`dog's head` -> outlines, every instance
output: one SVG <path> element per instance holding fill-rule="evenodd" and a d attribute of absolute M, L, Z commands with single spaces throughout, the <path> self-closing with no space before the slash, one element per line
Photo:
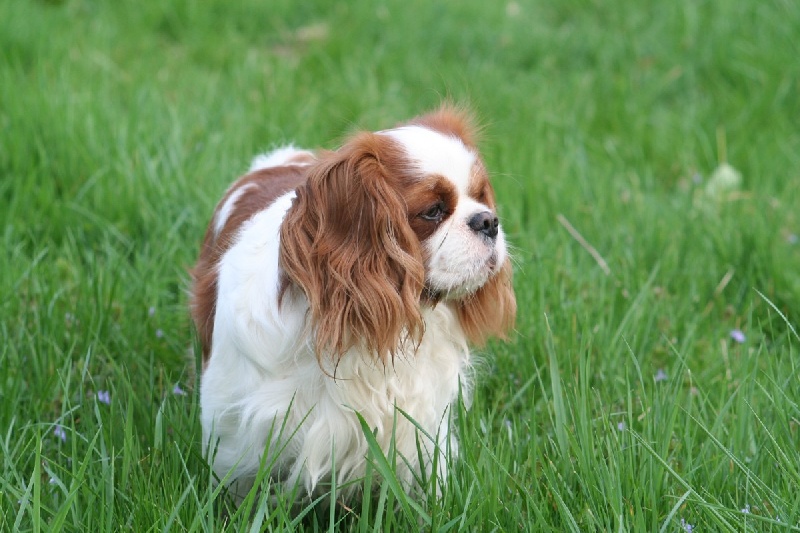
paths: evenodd
<path fill-rule="evenodd" d="M 424 331 L 423 306 L 452 305 L 457 311 L 461 328 L 472 342 L 480 344 L 491 335 L 504 336 L 513 325 L 516 305 L 511 284 L 511 269 L 505 236 L 497 215 L 495 195 L 486 169 L 474 144 L 474 129 L 465 112 L 445 107 L 391 130 L 357 134 L 337 151 L 323 154 L 311 168 L 308 181 L 297 190 L 297 196 L 281 227 L 281 263 L 288 284 L 296 284 L 308 298 L 318 354 L 332 354 L 335 358 L 359 343 L 385 361 L 391 359 L 403 342 L 418 342 Z"/>

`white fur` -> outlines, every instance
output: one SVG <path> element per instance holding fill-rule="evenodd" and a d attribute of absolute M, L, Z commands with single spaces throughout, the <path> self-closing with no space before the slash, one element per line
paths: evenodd
<path fill-rule="evenodd" d="M 445 472 L 445 451 L 456 452 L 456 440 L 449 430 L 452 408 L 462 390 L 465 398 L 470 396 L 470 353 L 453 305 L 447 300 L 423 311 L 426 331 L 416 351 L 410 346 L 400 351 L 392 365 L 386 367 L 372 355 L 356 348 L 343 355 L 338 366 L 319 364 L 306 331 L 307 302 L 301 291 L 289 289 L 279 307 L 279 227 L 295 195 L 288 192 L 243 225 L 218 267 L 218 294 L 210 359 L 201 380 L 201 403 L 204 446 L 216 473 L 241 498 L 252 485 L 263 459 L 272 464 L 271 475 L 291 490 L 297 483 L 310 495 L 331 481 L 333 464 L 338 484 L 356 480 L 365 474 L 368 447 L 355 411 L 363 416 L 385 453 L 394 437 L 400 479 L 407 489 L 413 485 L 413 474 L 421 469 L 430 473 L 436 448 L 441 475 Z M 459 141 L 416 126 L 385 133 L 403 143 L 413 160 L 427 172 L 435 172 L 452 179 L 460 194 L 456 211 L 426 243 L 431 255 L 426 271 L 436 286 L 453 294 L 468 294 L 481 286 L 506 258 L 505 242 L 501 231 L 494 243 L 469 229 L 466 222 L 472 214 L 489 209 L 466 196 L 469 175 L 476 156 Z M 252 169 L 283 164 L 302 152 L 290 146 L 254 159 Z M 394 408 L 398 406 L 437 442 L 430 440 Z M 423 465 L 419 465 L 418 442 L 421 446 Z"/>
<path fill-rule="evenodd" d="M 302 162 L 293 162 L 299 156 L 314 156 L 313 152 L 307 150 L 299 149 L 290 144 L 290 145 L 278 148 L 269 153 L 256 156 L 250 164 L 249 172 L 257 171 L 261 169 L 287 165 L 292 166 L 307 166 L 308 163 Z"/>
<path fill-rule="evenodd" d="M 435 174 L 447 176 L 454 184 L 461 195 L 466 195 L 472 167 L 476 159 L 475 154 L 466 147 L 460 139 L 442 134 L 420 126 L 407 126 L 385 131 L 380 133 L 389 136 L 403 145 L 407 153 L 425 175 Z"/>
<path fill-rule="evenodd" d="M 507 248 L 502 228 L 498 228 L 498 234 L 494 241 L 475 233 L 466 223 L 472 215 L 488 210 L 488 207 L 468 198 L 461 196 L 455 211 L 431 236 L 425 244 L 430 257 L 427 272 L 428 283 L 432 288 L 441 292 L 447 299 L 458 299 L 474 292 L 499 271 L 507 257 Z"/>

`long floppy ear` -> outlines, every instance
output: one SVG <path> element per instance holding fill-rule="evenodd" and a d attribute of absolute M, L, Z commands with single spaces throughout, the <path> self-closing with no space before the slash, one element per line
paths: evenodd
<path fill-rule="evenodd" d="M 459 304 L 458 313 L 461 325 L 469 340 L 475 345 L 482 346 L 490 336 L 506 339 L 513 328 L 516 316 L 516 302 L 512 284 L 512 270 L 510 258 L 505 263 L 499 272 L 482 287 L 471 297 L 466 299 Z"/>
<path fill-rule="evenodd" d="M 419 303 L 425 277 L 420 245 L 407 220 L 406 206 L 400 191 L 403 154 L 390 138 L 362 132 L 338 151 L 330 153 L 311 170 L 308 181 L 297 190 L 297 196 L 281 227 L 280 263 L 289 281 L 300 287 L 308 299 L 317 356 L 322 364 L 322 356 L 332 356 L 335 363 L 351 347 L 359 345 L 386 362 L 392 359 L 403 342 L 419 343 L 424 329 Z"/>

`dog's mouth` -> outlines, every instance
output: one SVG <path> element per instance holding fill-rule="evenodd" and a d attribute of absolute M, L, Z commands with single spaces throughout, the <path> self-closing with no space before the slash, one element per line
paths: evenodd
<path fill-rule="evenodd" d="M 493 250 L 491 255 L 487 261 L 486 265 L 489 270 L 491 274 L 489 275 L 494 275 L 499 270 L 498 259 L 498 254 L 496 250 Z"/>
<path fill-rule="evenodd" d="M 500 269 L 498 253 L 494 252 L 487 259 L 468 276 L 460 282 L 448 287 L 437 287 L 430 279 L 426 279 L 421 296 L 421 300 L 427 303 L 435 304 L 441 301 L 451 301 L 464 299 L 474 294 L 493 277 L 498 273 Z"/>

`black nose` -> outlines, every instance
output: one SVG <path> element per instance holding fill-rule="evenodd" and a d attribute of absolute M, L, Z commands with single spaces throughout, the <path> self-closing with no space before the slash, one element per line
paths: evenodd
<path fill-rule="evenodd" d="M 499 221 L 496 215 L 489 211 L 484 211 L 473 215 L 468 221 L 468 224 L 471 229 L 476 232 L 481 233 L 492 239 L 495 239 L 498 233 Z"/>

